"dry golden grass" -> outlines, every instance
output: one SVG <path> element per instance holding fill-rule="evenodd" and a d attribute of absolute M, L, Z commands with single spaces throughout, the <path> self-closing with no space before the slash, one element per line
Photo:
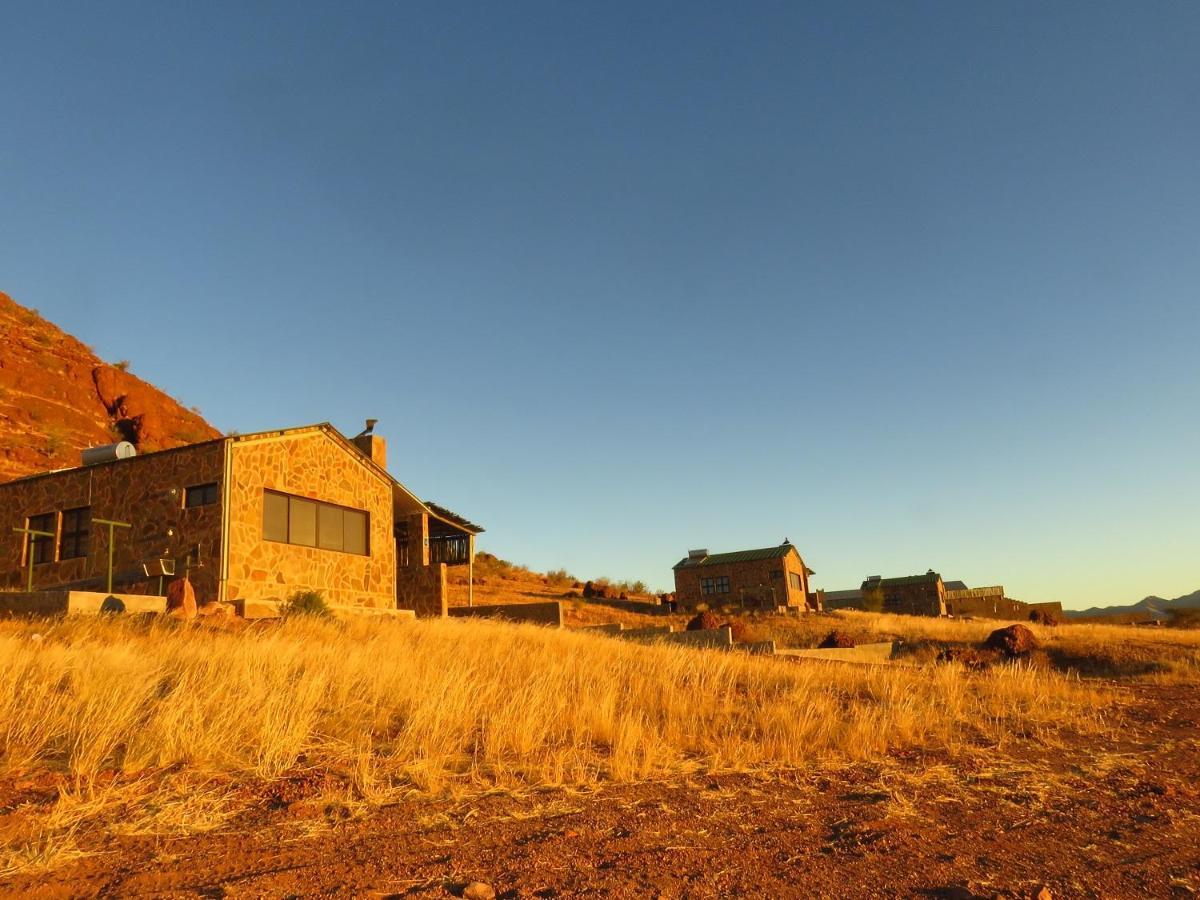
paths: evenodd
<path fill-rule="evenodd" d="M 1114 696 L 1093 685 L 1046 671 L 1014 667 L 975 677 L 952 665 L 921 669 L 790 663 L 729 653 L 636 645 L 584 633 L 466 620 L 406 622 L 296 620 L 231 632 L 122 620 L 73 621 L 0 625 L 0 776 L 15 777 L 50 770 L 60 777 L 60 798 L 38 812 L 5 849 L 0 869 L 35 866 L 76 851 L 70 837 L 83 824 L 120 821 L 125 833 L 184 833 L 219 827 L 250 801 L 238 787 L 302 771 L 329 774 L 343 787 L 348 810 L 385 803 L 413 793 L 454 795 L 535 786 L 583 786 L 711 771 L 827 766 L 883 757 L 892 748 L 924 748 L 949 754 L 1025 741 L 1054 745 L 1059 729 L 1103 733 Z"/>

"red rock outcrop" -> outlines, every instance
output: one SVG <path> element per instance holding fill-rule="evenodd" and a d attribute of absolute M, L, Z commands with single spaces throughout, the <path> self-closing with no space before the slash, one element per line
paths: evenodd
<path fill-rule="evenodd" d="M 128 439 L 143 453 L 199 442 L 221 435 L 196 412 L 189 410 L 163 392 L 120 367 L 106 364 L 86 345 L 0 291 L 0 481 L 79 464 L 82 449 Z"/>

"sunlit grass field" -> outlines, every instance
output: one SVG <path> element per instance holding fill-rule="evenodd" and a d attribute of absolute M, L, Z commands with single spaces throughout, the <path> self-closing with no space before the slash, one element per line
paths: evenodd
<path fill-rule="evenodd" d="M 158 621 L 94 619 L 0 624 L 0 776 L 17 780 L 41 773 L 59 786 L 57 802 L 37 808 L 4 850 L 8 869 L 44 863 L 69 851 L 71 833 L 82 824 L 112 819 L 114 828 L 140 833 L 184 833 L 217 827 L 254 800 L 243 788 L 302 772 L 331 774 L 355 804 L 382 804 L 415 795 L 466 795 L 487 790 L 596 785 L 708 772 L 833 767 L 915 747 L 947 756 L 1024 741 L 1051 747 L 1061 731 L 1105 734 L 1116 697 L 1105 687 L 1044 669 L 1017 666 L 974 675 L 956 666 L 888 667 L 796 663 L 732 653 L 633 644 L 594 634 L 472 620 L 342 622 L 305 617 L 225 631 Z"/>

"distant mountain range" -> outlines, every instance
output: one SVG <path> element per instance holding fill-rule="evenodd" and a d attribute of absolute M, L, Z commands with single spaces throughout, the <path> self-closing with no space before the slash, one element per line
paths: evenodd
<path fill-rule="evenodd" d="M 1094 607 L 1084 610 L 1073 610 L 1065 611 L 1066 615 L 1073 618 L 1108 617 L 1129 617 L 1149 619 L 1168 618 L 1174 612 L 1187 609 L 1200 609 L 1200 589 L 1189 594 L 1170 600 L 1155 596 L 1148 596 L 1134 604 L 1122 606 Z"/>

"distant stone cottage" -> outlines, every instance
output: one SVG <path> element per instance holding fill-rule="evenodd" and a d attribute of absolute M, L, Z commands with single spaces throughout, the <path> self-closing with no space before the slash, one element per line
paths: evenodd
<path fill-rule="evenodd" d="M 330 604 L 417 610 L 419 614 L 441 615 L 446 607 L 446 566 L 465 565 L 473 559 L 475 536 L 484 529 L 436 504 L 422 501 L 387 472 L 385 440 L 373 433 L 373 423 L 353 441 L 326 424 L 225 437 L 164 451 L 21 478 L 0 485 L 0 588 L 23 589 L 27 563 L 32 561 L 37 589 L 102 590 L 108 563 L 108 529 L 92 525 L 92 518 L 130 522 L 132 528 L 117 532 L 113 548 L 116 588 L 126 593 L 149 593 L 160 586 L 153 574 L 166 559 L 179 575 L 187 569 L 199 602 L 279 600 L 298 590 L 320 590 Z M 48 536 L 14 533 L 13 527 L 48 532 Z"/>
<path fill-rule="evenodd" d="M 711 608 L 733 605 L 753 609 L 773 609 L 783 607 L 814 610 L 818 608 L 816 595 L 810 594 L 808 578 L 815 572 L 808 569 L 796 548 L 788 541 L 774 547 L 714 554 L 709 554 L 707 550 L 693 550 L 674 566 L 676 601 L 680 609 L 693 610 L 702 605 Z"/>

